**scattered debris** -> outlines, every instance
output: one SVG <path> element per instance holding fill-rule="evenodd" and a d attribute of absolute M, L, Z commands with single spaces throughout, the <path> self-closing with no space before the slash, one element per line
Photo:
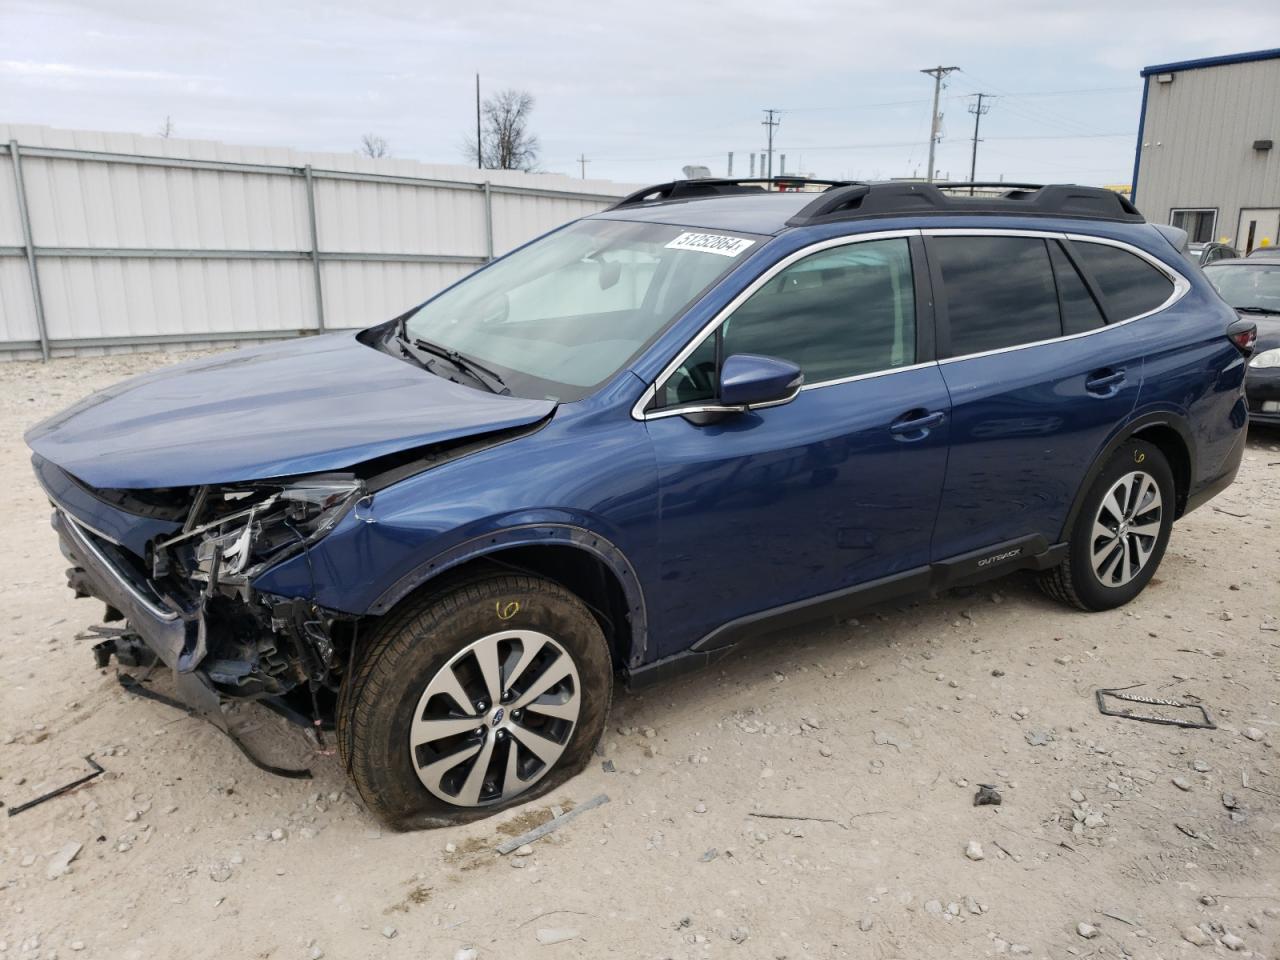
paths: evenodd
<path fill-rule="evenodd" d="M 606 759 L 602 761 L 601 766 L 602 772 L 607 773 L 613 773 L 617 771 L 614 763 L 611 759 Z"/>
<path fill-rule="evenodd" d="M 1097 689 L 1096 695 L 1099 712 L 1104 715 L 1136 720 L 1144 722 L 1198 729 L 1218 729 L 1207 710 L 1202 704 L 1162 698 L 1151 698 L 1121 692 L 1135 687 L 1111 689 Z M 1180 710 L 1199 711 L 1200 719 L 1157 713 L 1140 714 L 1127 707 L 1108 705 L 1107 697 L 1115 700 Z"/>
<path fill-rule="evenodd" d="M 997 806 L 1002 804 L 1002 797 L 993 784 L 978 784 L 979 788 L 973 799 L 973 806 L 989 805 L 993 805 Z"/>
<path fill-rule="evenodd" d="M 975 840 L 969 840 L 965 848 L 965 856 L 972 861 L 980 861 L 984 859 L 984 853 L 980 844 Z"/>
<path fill-rule="evenodd" d="M 763 812 L 749 812 L 748 816 L 755 818 L 820 822 L 827 823 L 832 823 L 847 829 L 844 824 L 833 818 L 798 815 L 792 815 Z M 869 811 L 857 815 L 860 816 L 872 815 L 874 813 L 882 813 L 888 811 Z"/>
<path fill-rule="evenodd" d="M 1217 505 L 1213 505 L 1213 511 L 1237 518 L 1248 518 L 1251 514 L 1237 512 L 1226 509 Z"/>
<path fill-rule="evenodd" d="M 1041 746 L 1046 745 L 1055 739 L 1052 731 L 1047 731 L 1028 730 L 1025 735 L 1026 742 L 1032 746 Z"/>
<path fill-rule="evenodd" d="M 579 931 L 571 928 L 539 928 L 536 932 L 537 943 L 544 945 L 551 945 L 565 942 L 579 938 Z"/>
<path fill-rule="evenodd" d="M 91 754 L 84 758 L 93 770 L 88 774 L 24 803 L 8 808 L 7 814 L 11 817 L 71 791 L 103 774 L 105 769 L 95 761 L 93 755 Z"/>
<path fill-rule="evenodd" d="M 82 844 L 77 841 L 70 841 L 51 856 L 46 867 L 46 877 L 51 880 L 59 878 L 69 872 L 71 862 L 75 860 L 82 848 Z"/>
<path fill-rule="evenodd" d="M 701 855 L 699 862 L 707 863 L 717 858 L 718 854 L 718 850 L 715 848 L 710 848 Z"/>
<path fill-rule="evenodd" d="M 877 731 L 873 731 L 873 742 L 877 745 L 886 745 L 893 746 L 899 753 L 906 744 L 901 741 L 890 734 L 884 733 Z"/>
<path fill-rule="evenodd" d="M 458 949 L 454 955 L 453 960 L 478 960 L 478 952 L 474 947 L 467 946 Z"/>
<path fill-rule="evenodd" d="M 571 821 L 584 812 L 609 802 L 609 797 L 605 794 L 599 794 L 559 816 L 519 836 L 510 839 L 498 845 L 497 852 L 502 855 L 508 854 L 526 844 L 530 844 L 553 832 Z"/>

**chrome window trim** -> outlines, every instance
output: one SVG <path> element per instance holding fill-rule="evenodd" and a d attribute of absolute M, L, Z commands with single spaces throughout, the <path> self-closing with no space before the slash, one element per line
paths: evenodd
<path fill-rule="evenodd" d="M 644 408 L 650 403 L 656 394 L 657 385 L 664 382 L 731 314 L 778 273 L 800 259 L 825 250 L 869 241 L 920 236 L 922 231 L 918 227 L 841 236 L 816 242 L 791 253 L 773 265 L 749 284 L 696 333 L 685 346 L 647 387 L 631 409 L 631 418 L 640 421 L 696 412 L 730 412 L 739 408 L 713 405 L 686 406 L 666 408 L 646 413 Z M 801 386 L 800 391 L 914 368 L 905 366 L 851 377 L 808 384 Z M 783 400 L 753 406 L 757 409 L 789 402 L 795 396 L 790 396 Z"/>
<path fill-rule="evenodd" d="M 785 404 L 793 401 L 806 386 L 797 386 L 784 397 L 776 400 L 748 405 L 719 405 L 715 404 L 685 405 L 661 409 L 648 413 L 644 419 L 659 419 L 672 416 L 680 416 L 692 413 L 724 413 L 745 412 L 750 410 L 765 409 Z"/>
<path fill-rule="evenodd" d="M 119 572 L 114 564 L 93 542 L 91 536 L 87 535 L 90 528 L 79 521 L 66 510 L 58 510 L 66 523 L 68 528 L 74 535 L 77 545 L 90 552 L 131 596 L 154 616 L 163 621 L 172 621 L 178 619 L 179 613 L 158 606 L 151 600 L 138 591 L 128 579 Z"/>
<path fill-rule="evenodd" d="M 1181 273 L 1149 253 L 1125 241 L 1076 233 L 1008 228 L 923 228 L 923 236 L 1023 236 L 1049 238 L 1082 243 L 1092 243 L 1116 247 L 1137 256 L 1157 269 L 1173 284 L 1174 289 L 1168 298 L 1158 306 L 1143 313 L 1107 324 L 1096 329 L 985 351 L 940 359 L 938 364 L 945 364 L 1017 351 L 1046 344 L 1070 341 L 1107 332 L 1161 312 L 1180 301 L 1191 289 L 1190 281 Z"/>
<path fill-rule="evenodd" d="M 1057 231 L 1017 228 L 931 227 L 890 230 L 831 238 L 797 250 L 772 266 L 746 287 L 705 325 L 647 387 L 632 407 L 631 418 L 642 421 L 699 412 L 734 412 L 741 408 L 705 404 L 664 408 L 647 413 L 644 409 L 656 394 L 657 386 L 674 373 L 689 355 L 745 301 L 779 272 L 798 260 L 824 250 L 866 241 L 921 236 L 999 236 L 1032 237 L 1113 246 L 1137 256 L 1157 269 L 1173 284 L 1174 289 L 1166 300 L 1152 310 L 1087 331 L 980 352 L 951 357 L 803 385 L 798 392 L 890 375 L 896 373 L 1016 351 L 1052 343 L 1069 341 L 1106 332 L 1164 311 L 1182 299 L 1192 288 L 1187 277 L 1163 261 L 1128 242 L 1097 236 Z M 789 402 L 794 396 L 755 407 L 763 408 Z"/>

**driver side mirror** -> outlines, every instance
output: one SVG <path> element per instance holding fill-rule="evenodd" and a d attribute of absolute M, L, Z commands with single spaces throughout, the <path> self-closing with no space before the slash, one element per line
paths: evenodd
<path fill-rule="evenodd" d="M 725 359 L 720 373 L 719 402 L 724 406 L 746 410 L 756 406 L 773 405 L 788 402 L 798 394 L 803 383 L 803 373 L 798 365 L 782 359 L 748 354 L 735 354 Z"/>

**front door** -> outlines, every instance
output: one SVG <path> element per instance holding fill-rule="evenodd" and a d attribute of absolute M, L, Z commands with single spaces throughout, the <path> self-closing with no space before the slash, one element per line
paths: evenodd
<path fill-rule="evenodd" d="M 931 314 L 926 297 L 917 296 L 911 260 L 920 258 L 919 239 L 902 235 L 858 242 L 845 237 L 817 252 L 794 254 L 755 283 L 754 290 L 659 383 L 656 408 L 645 414 L 659 469 L 662 627 L 655 634 L 672 637 L 673 653 L 728 621 L 926 566 L 946 460 L 949 399 L 936 363 L 922 362 L 918 339 L 930 350 Z M 715 405 L 718 364 L 734 353 L 772 356 L 796 362 L 805 373 L 805 388 L 789 403 L 701 422 L 692 409 Z"/>
<path fill-rule="evenodd" d="M 1255 249 L 1262 246 L 1275 247 L 1280 241 L 1280 208 L 1247 208 L 1241 210 L 1235 247 L 1245 257 Z"/>

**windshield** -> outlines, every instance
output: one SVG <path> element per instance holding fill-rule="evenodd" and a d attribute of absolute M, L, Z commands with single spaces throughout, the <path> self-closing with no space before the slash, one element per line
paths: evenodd
<path fill-rule="evenodd" d="M 405 320 L 406 341 L 423 341 L 476 362 L 495 373 L 514 395 L 568 401 L 579 399 L 623 367 L 708 288 L 763 239 L 753 235 L 714 233 L 661 224 L 583 219 L 545 237 L 478 272 L 424 305 Z"/>
<path fill-rule="evenodd" d="M 1204 272 L 1227 303 L 1237 309 L 1255 308 L 1280 312 L 1280 261 L 1273 264 L 1263 264 L 1211 266 L 1205 268 Z"/>

